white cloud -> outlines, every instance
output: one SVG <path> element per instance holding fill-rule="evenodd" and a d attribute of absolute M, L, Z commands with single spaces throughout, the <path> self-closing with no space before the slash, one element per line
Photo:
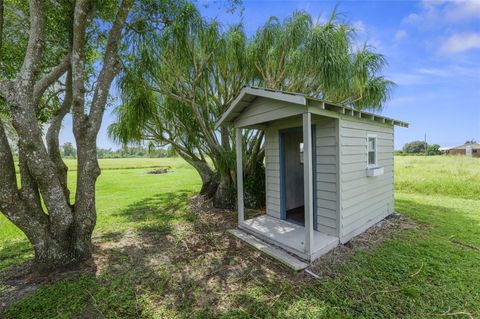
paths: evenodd
<path fill-rule="evenodd" d="M 424 67 L 415 69 L 410 72 L 393 73 L 387 74 L 387 78 L 392 80 L 398 85 L 404 86 L 413 85 L 417 85 L 437 83 L 439 81 L 444 81 L 449 78 L 463 79 L 469 81 L 471 78 L 480 79 L 480 66 L 474 65 L 465 66 L 452 64 L 442 67 Z"/>
<path fill-rule="evenodd" d="M 455 34 L 449 37 L 443 41 L 440 46 L 440 50 L 445 53 L 459 53 L 467 51 L 471 49 L 475 49 L 480 48 L 480 33 L 462 33 L 460 34 Z"/>
<path fill-rule="evenodd" d="M 407 37 L 408 35 L 406 31 L 404 30 L 398 30 L 395 35 L 395 37 L 394 37 L 396 41 L 399 41 Z"/>
<path fill-rule="evenodd" d="M 402 22 L 405 24 L 415 25 L 428 28 L 441 27 L 447 23 L 465 21 L 477 19 L 480 19 L 480 0 L 455 0 L 451 1 L 439 0 L 435 1 L 431 0 L 423 0 L 421 4 L 421 8 L 420 12 L 411 14 L 405 17 Z"/>
<path fill-rule="evenodd" d="M 407 24 L 417 24 L 423 21 L 425 18 L 418 14 L 414 13 L 412 13 L 405 17 L 402 21 L 402 23 Z"/>
<path fill-rule="evenodd" d="M 456 4 L 449 10 L 445 12 L 446 18 L 451 21 L 458 21 L 473 18 L 480 18 L 480 0 L 464 0 L 460 1 L 458 0 L 453 2 Z"/>
<path fill-rule="evenodd" d="M 428 80 L 425 76 L 413 73 L 392 73 L 386 76 L 398 85 L 415 85 L 424 84 L 428 82 Z"/>
<path fill-rule="evenodd" d="M 421 68 L 417 69 L 417 72 L 423 75 L 433 76 L 438 77 L 467 77 L 480 78 L 480 66 L 468 66 L 470 67 L 455 65 L 451 65 L 441 68 L 429 67 Z"/>

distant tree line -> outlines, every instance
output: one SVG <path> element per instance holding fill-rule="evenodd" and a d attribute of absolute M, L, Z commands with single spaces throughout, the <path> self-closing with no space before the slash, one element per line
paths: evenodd
<path fill-rule="evenodd" d="M 441 153 L 439 149 L 440 149 L 440 145 L 436 144 L 429 144 L 424 141 L 422 141 L 416 140 L 418 141 L 413 141 L 405 144 L 402 150 L 401 151 L 397 151 L 396 150 L 395 155 L 429 155 L 427 156 L 440 155 Z"/>
<path fill-rule="evenodd" d="M 130 146 L 126 145 L 116 150 L 101 148 L 97 148 L 97 158 L 101 159 L 106 158 L 134 158 L 141 157 L 158 158 L 175 157 L 176 153 L 172 147 L 165 148 L 161 148 L 152 146 L 148 147 L 141 145 Z M 77 155 L 77 151 L 71 142 L 67 142 L 62 145 L 60 149 L 63 158 L 73 158 L 75 159 Z"/>

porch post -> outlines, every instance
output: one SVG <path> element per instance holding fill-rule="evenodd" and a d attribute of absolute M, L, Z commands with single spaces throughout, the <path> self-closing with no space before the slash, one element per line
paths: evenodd
<path fill-rule="evenodd" d="M 304 187 L 305 221 L 305 254 L 310 255 L 313 242 L 313 195 L 313 175 L 312 148 L 312 136 L 311 113 L 307 112 L 303 114 L 303 135 L 304 175 Z"/>
<path fill-rule="evenodd" d="M 244 222 L 244 211 L 243 178 L 242 143 L 243 143 L 242 138 L 242 128 L 235 128 L 236 134 L 236 158 L 237 190 L 237 198 L 238 220 L 239 225 Z"/>

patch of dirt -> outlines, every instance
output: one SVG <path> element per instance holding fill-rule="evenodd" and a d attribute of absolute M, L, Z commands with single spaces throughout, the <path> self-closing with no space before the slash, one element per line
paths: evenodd
<path fill-rule="evenodd" d="M 168 168 L 161 168 L 159 169 L 151 170 L 146 173 L 148 174 L 164 174 L 168 172 Z"/>
<path fill-rule="evenodd" d="M 397 231 L 416 228 L 417 224 L 410 219 L 398 213 L 393 213 L 385 219 L 368 229 L 363 233 L 355 237 L 344 245 L 339 245 L 331 251 L 314 262 L 308 269 L 321 277 L 325 276 L 334 277 L 340 265 L 346 264 L 356 252 L 364 250 L 370 250 L 378 246 L 387 239 L 392 238 Z"/>

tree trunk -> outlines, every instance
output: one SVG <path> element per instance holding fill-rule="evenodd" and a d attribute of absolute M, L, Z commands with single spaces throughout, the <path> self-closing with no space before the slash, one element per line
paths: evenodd
<path fill-rule="evenodd" d="M 47 231 L 41 236 L 35 236 L 35 238 L 29 238 L 33 246 L 35 254 L 35 269 L 39 272 L 49 272 L 53 270 L 63 269 L 75 266 L 79 266 L 83 263 L 89 261 L 92 253 L 91 249 L 87 251 L 78 248 L 78 244 L 75 244 L 69 239 L 78 237 L 73 227 L 59 237 L 58 234 L 52 234 Z M 89 238 L 85 244 L 90 245 L 91 241 Z"/>
<path fill-rule="evenodd" d="M 91 255 L 92 249 L 91 237 L 96 223 L 95 189 L 96 181 L 101 172 L 98 164 L 96 148 L 96 142 L 95 138 L 77 138 L 77 160 L 78 164 L 77 171 L 77 188 L 74 209 L 74 236 L 73 241 L 78 254 L 82 256 L 87 256 Z"/>
<path fill-rule="evenodd" d="M 200 191 L 200 195 L 202 195 L 209 199 L 213 197 L 218 187 L 218 176 L 212 169 L 207 162 L 201 159 L 193 157 L 183 151 L 177 147 L 175 147 L 176 152 L 188 163 L 195 169 L 200 176 L 202 182 L 202 186 Z"/>
<path fill-rule="evenodd" d="M 0 80 L 0 98 L 9 105 L 14 129 L 19 137 L 19 161 L 21 186 L 19 190 L 11 149 L 6 136 L 2 121 L 0 119 L 0 211 L 13 223 L 23 231 L 33 246 L 37 271 L 49 271 L 74 265 L 79 265 L 92 258 L 92 233 L 96 223 L 95 194 L 95 184 L 100 172 L 96 151 L 96 141 L 111 84 L 119 69 L 120 65 L 117 60 L 118 48 L 124 24 L 134 0 L 124 0 L 119 7 L 117 14 L 108 35 L 104 58 L 104 63 L 95 85 L 95 90 L 89 108 L 85 108 L 85 61 L 86 31 L 89 22 L 88 18 L 94 8 L 90 0 L 76 1 L 73 27 L 72 55 L 68 54 L 60 63 L 37 81 L 42 61 L 45 38 L 45 28 L 46 18 L 43 0 L 30 0 L 30 27 L 28 44 L 22 67 L 14 80 Z M 73 128 L 78 150 L 77 186 L 75 204 L 70 204 L 67 182 L 67 169 L 61 158 L 58 148 L 58 136 L 63 118 L 69 111 L 72 104 L 74 109 Z M 66 83 L 67 89 L 62 107 L 55 114 L 46 137 L 48 148 L 44 144 L 42 131 L 38 122 L 36 111 L 44 91 L 65 73 L 69 69 Z M 89 114 L 84 113 L 89 109 Z"/>
<path fill-rule="evenodd" d="M 207 163 L 201 162 L 195 162 L 191 165 L 196 169 L 200 176 L 202 181 L 202 186 L 199 194 L 204 196 L 207 198 L 212 198 L 217 190 L 219 183 L 217 174 L 209 167 Z"/>
<path fill-rule="evenodd" d="M 225 175 L 221 174 L 220 177 L 220 182 L 217 188 L 213 198 L 213 202 L 214 206 L 218 208 L 233 209 L 236 207 L 236 194 L 234 184 L 232 180 L 230 175 Z"/>

